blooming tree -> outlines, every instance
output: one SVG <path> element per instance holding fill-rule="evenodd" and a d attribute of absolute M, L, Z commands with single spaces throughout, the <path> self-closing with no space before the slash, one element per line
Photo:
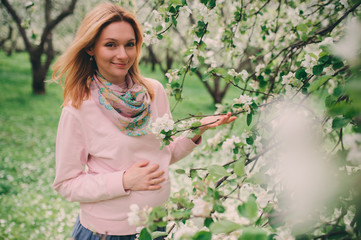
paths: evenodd
<path fill-rule="evenodd" d="M 119 1 L 138 12 L 147 11 L 143 15 L 145 45 L 152 48 L 149 53 L 157 56 L 159 62 L 166 62 L 170 51 L 177 52 L 175 61 L 182 67 L 167 70 L 166 76 L 169 80 L 167 89 L 177 102 L 182 99 L 183 86 L 189 75 L 196 74 L 209 89 L 212 84 L 223 85 L 225 89 L 232 87 L 239 90 L 239 97 L 230 102 L 218 103 L 215 115 L 230 112 L 242 121 L 242 131 L 232 125 L 219 130 L 192 156 L 199 159 L 197 165 L 186 169 L 176 169 L 174 173 L 189 179 L 189 185 L 175 191 L 163 207 L 142 210 L 133 206 L 129 221 L 140 227 L 139 239 L 150 239 L 162 236 L 172 239 L 358 239 L 361 233 L 361 200 L 359 187 L 361 158 L 361 99 L 360 48 L 361 44 L 360 1 L 345 0 L 303 1 L 194 0 L 156 0 L 139 3 Z M 199 132 L 201 115 L 190 114 L 190 117 L 174 121 L 167 114 L 151 125 L 165 146 L 171 142 L 174 135 L 187 134 L 190 138 Z M 157 232 L 158 227 L 166 227 L 166 232 Z"/>

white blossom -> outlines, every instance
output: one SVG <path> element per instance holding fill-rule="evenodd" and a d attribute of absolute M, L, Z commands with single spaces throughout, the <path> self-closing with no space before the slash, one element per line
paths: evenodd
<path fill-rule="evenodd" d="M 234 101 L 234 103 L 242 104 L 251 105 L 252 103 L 253 98 L 247 95 L 243 95 L 241 94 L 239 98 L 236 98 L 232 101 Z"/>
<path fill-rule="evenodd" d="M 215 9 L 209 9 L 205 6 L 202 3 L 199 8 L 200 13 L 200 16 L 204 17 L 203 18 L 204 22 L 211 22 L 213 20 L 214 16 L 216 13 Z"/>
<path fill-rule="evenodd" d="M 195 216 L 206 217 L 210 216 L 210 214 L 213 208 L 212 204 L 209 203 L 200 198 L 197 198 L 193 200 L 194 206 L 192 209 L 192 214 Z"/>
<path fill-rule="evenodd" d="M 349 146 L 350 148 L 347 156 L 347 160 L 355 164 L 361 164 L 361 134 L 355 133 L 353 134 L 347 135 L 344 137 L 344 141 L 345 145 Z"/>
<path fill-rule="evenodd" d="M 222 150 L 226 153 L 231 153 L 235 147 L 235 144 L 237 144 L 241 142 L 240 138 L 235 136 L 231 136 L 233 137 L 227 139 L 222 145 Z"/>
<path fill-rule="evenodd" d="M 237 72 L 233 69 L 229 69 L 231 70 L 228 70 L 228 75 L 233 76 L 233 77 L 237 76 Z"/>
<path fill-rule="evenodd" d="M 186 225 L 182 223 L 181 222 L 178 228 L 173 237 L 174 237 L 174 240 L 185 240 L 192 239 L 192 237 L 196 232 L 199 229 L 196 229 L 193 225 L 193 227 Z M 188 220 L 187 223 L 189 222 Z"/>
<path fill-rule="evenodd" d="M 163 117 L 161 117 L 157 118 L 155 122 L 153 122 L 151 126 L 152 128 L 152 132 L 156 135 L 161 138 L 163 137 L 164 139 L 165 135 L 161 135 L 162 130 L 165 130 L 163 131 L 168 132 L 174 129 L 174 122 L 170 117 L 168 114 L 164 114 Z"/>
<path fill-rule="evenodd" d="M 264 64 L 260 64 L 256 66 L 255 71 L 256 75 L 260 75 L 261 70 L 265 68 L 265 65 Z"/>
<path fill-rule="evenodd" d="M 344 58 L 349 61 L 352 62 L 356 61 L 360 53 L 361 45 L 361 24 L 357 18 L 352 18 L 348 23 L 346 27 L 346 30 L 345 35 L 341 41 L 334 45 L 333 48 L 334 53 L 339 56 Z"/>
<path fill-rule="evenodd" d="M 223 105 L 218 103 L 214 105 L 217 107 L 215 108 L 217 108 L 215 112 L 215 114 L 219 114 L 225 111 L 226 109 L 227 108 Z"/>
<path fill-rule="evenodd" d="M 290 72 L 286 75 L 283 75 L 282 77 L 282 81 L 281 83 L 286 85 L 290 85 L 295 78 L 295 73 Z"/>
<path fill-rule="evenodd" d="M 340 2 L 346 9 L 349 5 L 347 0 L 340 0 Z"/>
<path fill-rule="evenodd" d="M 249 84 L 250 87 L 254 90 L 255 90 L 259 89 L 259 82 L 257 81 L 252 80 Z"/>
<path fill-rule="evenodd" d="M 187 6 L 184 6 L 179 9 L 179 13 L 182 17 L 187 18 L 192 14 L 192 10 Z"/>
<path fill-rule="evenodd" d="M 176 70 L 172 70 L 165 74 L 165 75 L 168 79 L 168 82 L 171 83 L 173 81 L 175 81 L 179 79 L 179 74 L 178 76 L 179 70 L 175 69 Z"/>
<path fill-rule="evenodd" d="M 142 224 L 141 219 L 139 215 L 140 209 L 138 205 L 134 204 L 133 203 L 130 207 L 131 212 L 128 212 L 128 223 L 133 226 L 138 226 Z"/>
<path fill-rule="evenodd" d="M 319 42 L 319 46 L 326 45 L 332 45 L 333 43 L 333 38 L 332 37 L 329 37 L 325 38 L 320 44 Z"/>
<path fill-rule="evenodd" d="M 153 10 L 152 15 L 153 13 L 153 19 L 154 19 L 156 23 L 161 23 L 163 22 L 163 18 L 162 16 L 157 10 Z"/>
<path fill-rule="evenodd" d="M 212 148 L 216 148 L 220 142 L 221 143 L 223 141 L 226 129 L 221 129 L 223 130 L 218 131 L 216 135 L 212 138 L 208 138 L 207 142 L 208 146 L 210 146 Z"/>
<path fill-rule="evenodd" d="M 301 66 L 305 67 L 305 71 L 309 74 L 312 74 L 312 70 L 313 66 L 317 65 L 317 59 L 316 59 L 308 54 L 306 54 L 305 57 L 304 61 L 301 64 Z"/>

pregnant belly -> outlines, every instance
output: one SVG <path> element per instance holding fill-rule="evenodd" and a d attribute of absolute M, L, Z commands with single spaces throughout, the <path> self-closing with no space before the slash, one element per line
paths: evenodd
<path fill-rule="evenodd" d="M 167 201 L 170 193 L 170 185 L 169 181 L 165 181 L 162 185 L 161 189 L 154 191 L 133 191 L 128 195 L 112 199 L 94 203 L 85 203 L 81 204 L 81 209 L 88 214 L 98 218 L 106 219 L 110 220 L 119 221 L 125 220 L 132 204 L 137 204 L 140 208 L 147 207 L 153 207 L 158 206 Z"/>

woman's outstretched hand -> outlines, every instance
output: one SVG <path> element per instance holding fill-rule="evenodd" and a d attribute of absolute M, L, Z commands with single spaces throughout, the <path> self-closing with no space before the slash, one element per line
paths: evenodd
<path fill-rule="evenodd" d="M 192 140 L 195 142 L 197 142 L 202 134 L 207 130 L 211 128 L 215 128 L 216 127 L 224 124 L 228 124 L 232 122 L 238 118 L 234 116 L 231 116 L 231 114 L 229 111 L 227 114 L 215 116 L 208 116 L 201 119 L 201 123 L 202 125 L 200 128 L 200 134 L 193 137 Z"/>
<path fill-rule="evenodd" d="M 124 172 L 123 179 L 123 185 L 125 190 L 141 191 L 148 190 L 157 190 L 161 188 L 159 184 L 165 181 L 164 172 L 163 170 L 158 170 L 160 165 L 156 164 L 149 165 L 149 161 L 141 161 L 143 162 L 136 163 Z"/>

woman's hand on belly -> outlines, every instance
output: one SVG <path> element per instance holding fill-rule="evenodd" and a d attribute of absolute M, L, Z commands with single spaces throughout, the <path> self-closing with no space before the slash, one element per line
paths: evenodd
<path fill-rule="evenodd" d="M 163 170 L 158 170 L 160 165 L 156 164 L 149 165 L 149 161 L 141 161 L 143 162 L 136 163 L 126 170 L 123 176 L 123 185 L 125 190 L 141 191 L 148 190 L 157 190 L 161 188 L 159 184 L 165 181 L 164 172 Z"/>

